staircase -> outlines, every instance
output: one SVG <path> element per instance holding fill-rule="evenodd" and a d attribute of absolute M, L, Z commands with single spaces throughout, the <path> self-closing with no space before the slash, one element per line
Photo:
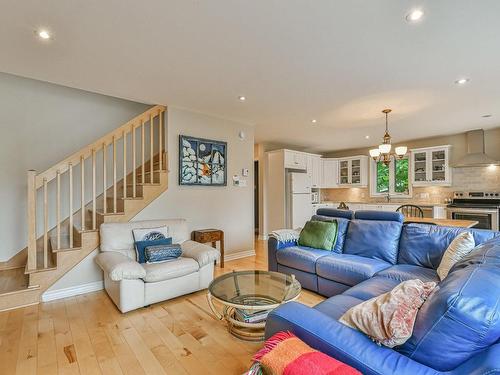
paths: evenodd
<path fill-rule="evenodd" d="M 38 303 L 43 293 L 59 279 L 99 246 L 99 225 L 105 222 L 125 222 L 130 220 L 167 189 L 167 154 L 165 148 L 165 133 L 164 116 L 166 108 L 162 106 L 155 106 L 48 169 L 42 174 L 30 169 L 27 174 L 28 198 L 28 246 L 3 265 L 0 275 L 0 311 Z"/>

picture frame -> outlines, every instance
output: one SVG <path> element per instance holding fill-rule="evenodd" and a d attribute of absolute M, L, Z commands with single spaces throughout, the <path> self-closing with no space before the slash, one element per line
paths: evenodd
<path fill-rule="evenodd" d="M 207 139 L 184 135 L 179 135 L 179 185 L 190 186 L 227 186 L 227 142 Z"/>

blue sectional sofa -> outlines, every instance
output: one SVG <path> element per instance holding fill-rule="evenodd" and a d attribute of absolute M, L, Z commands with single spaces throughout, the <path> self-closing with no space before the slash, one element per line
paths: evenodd
<path fill-rule="evenodd" d="M 312 308 L 296 302 L 284 304 L 270 313 L 266 326 L 266 336 L 269 337 L 278 331 L 289 330 L 313 347 L 358 369 L 365 374 L 415 375 L 420 374 L 500 374 L 500 233 L 492 231 L 413 224 L 403 225 L 403 215 L 393 212 L 361 211 L 352 212 L 329 209 L 319 209 L 315 218 L 321 220 L 337 219 L 338 225 L 338 238 L 333 251 L 327 251 L 299 246 L 294 242 L 280 242 L 273 238 L 268 241 L 269 269 L 295 275 L 304 288 L 314 291 L 329 298 Z M 419 311 L 412 336 L 404 345 L 391 349 L 377 345 L 365 335 L 338 322 L 341 315 L 354 305 L 391 290 L 402 281 L 411 279 L 437 282 L 438 286 Z M 473 233 L 477 248 L 452 268 L 446 279 L 440 283 L 436 271 L 444 252 L 457 234 L 466 230 Z"/>

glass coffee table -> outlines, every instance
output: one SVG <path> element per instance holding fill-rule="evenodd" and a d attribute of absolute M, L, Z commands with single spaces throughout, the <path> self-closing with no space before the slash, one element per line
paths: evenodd
<path fill-rule="evenodd" d="M 235 271 L 219 276 L 209 284 L 207 297 L 208 303 L 215 316 L 220 320 L 226 320 L 229 332 L 240 339 L 251 341 L 260 341 L 264 339 L 265 322 L 269 312 L 283 303 L 297 299 L 301 291 L 301 286 L 294 276 L 271 271 L 250 270 L 246 271 Z M 218 311 L 214 305 L 213 301 L 219 302 L 222 306 L 222 312 Z"/>

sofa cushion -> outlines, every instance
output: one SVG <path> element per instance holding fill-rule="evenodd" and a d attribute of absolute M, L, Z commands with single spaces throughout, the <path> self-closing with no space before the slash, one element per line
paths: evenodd
<path fill-rule="evenodd" d="M 338 295 L 331 297 L 315 306 L 313 308 L 333 318 L 338 320 L 343 314 L 351 308 L 363 302 L 364 301 L 351 296 L 345 295 Z"/>
<path fill-rule="evenodd" d="M 146 282 L 155 282 L 167 280 L 172 279 L 190 274 L 199 270 L 199 266 L 197 261 L 193 259 L 181 257 L 171 261 L 160 263 L 142 264 L 146 272 L 146 276 L 142 279 Z"/>
<path fill-rule="evenodd" d="M 345 241 L 347 231 L 350 220 L 340 217 L 335 217 L 320 215 L 313 215 L 311 220 L 326 221 L 331 221 L 335 220 L 337 223 L 337 237 L 336 242 L 332 250 L 337 253 L 342 253 Z"/>
<path fill-rule="evenodd" d="M 376 275 L 390 278 L 396 280 L 400 282 L 413 279 L 419 279 L 425 282 L 432 281 L 439 282 L 439 278 L 436 271 L 434 269 L 426 268 L 418 266 L 406 264 L 397 264 L 381 271 Z"/>
<path fill-rule="evenodd" d="M 354 212 L 350 210 L 343 210 L 331 208 L 321 208 L 316 211 L 317 216 L 318 215 L 331 217 L 340 218 L 344 218 L 348 220 L 353 219 L 354 217 Z"/>
<path fill-rule="evenodd" d="M 323 250 L 316 249 L 302 246 L 294 246 L 278 250 L 276 253 L 277 263 L 296 269 L 315 274 L 316 272 L 316 262 L 318 258 L 331 254 L 331 251 Z"/>
<path fill-rule="evenodd" d="M 476 244 L 480 244 L 489 240 L 499 234 L 493 231 L 465 228 L 457 228 L 425 225 L 421 224 L 409 224 L 403 226 L 399 247 L 399 252 L 398 263 L 403 264 L 411 264 L 428 268 L 437 269 L 444 253 L 452 241 L 461 233 L 467 231 L 472 232 Z"/>
<path fill-rule="evenodd" d="M 345 254 L 332 254 L 318 259 L 316 265 L 316 273 L 323 278 L 339 282 L 344 284 L 353 286 L 371 277 L 378 272 L 392 265 L 382 260 L 368 258 L 355 255 Z"/>
<path fill-rule="evenodd" d="M 473 252 L 477 263 L 470 264 L 462 268 L 456 266 L 443 281 L 422 307 L 417 317 L 413 335 L 398 351 L 421 363 L 442 371 L 447 371 L 455 368 L 460 364 L 479 353 L 500 339 L 500 297 L 497 291 L 500 290 L 500 269 L 498 264 L 485 262 L 489 254 L 498 253 L 500 246 L 500 240 L 493 241 L 487 246 L 483 246 Z"/>
<path fill-rule="evenodd" d="M 171 236 L 174 243 L 182 243 L 190 238 L 187 223 L 185 219 L 167 219 L 163 220 L 151 220 L 120 223 L 103 223 L 100 227 L 100 250 L 104 252 L 107 251 L 117 251 L 136 261 L 136 255 L 132 230 L 136 228 L 150 228 L 162 226 L 167 226 L 169 231 L 169 236 Z"/>
<path fill-rule="evenodd" d="M 404 219 L 404 215 L 399 212 L 380 211 L 372 210 L 359 210 L 355 212 L 354 219 L 365 220 L 388 221 L 393 221 L 403 223 Z"/>
<path fill-rule="evenodd" d="M 376 297 L 391 290 L 401 282 L 395 279 L 393 279 L 379 276 L 375 276 L 354 286 L 345 291 L 342 295 L 354 297 L 360 300 L 365 301 L 371 298 Z"/>
<path fill-rule="evenodd" d="M 369 258 L 381 260 L 395 265 L 397 260 L 399 240 L 402 226 L 402 222 L 394 221 L 366 220 L 355 220 L 350 221 L 348 229 L 343 252 L 347 254 L 357 255 Z"/>
<path fill-rule="evenodd" d="M 335 221 L 329 222 L 312 220 L 306 222 L 300 233 L 298 241 L 298 245 L 331 251 L 333 248 L 336 241 L 337 233 L 337 222 Z"/>

